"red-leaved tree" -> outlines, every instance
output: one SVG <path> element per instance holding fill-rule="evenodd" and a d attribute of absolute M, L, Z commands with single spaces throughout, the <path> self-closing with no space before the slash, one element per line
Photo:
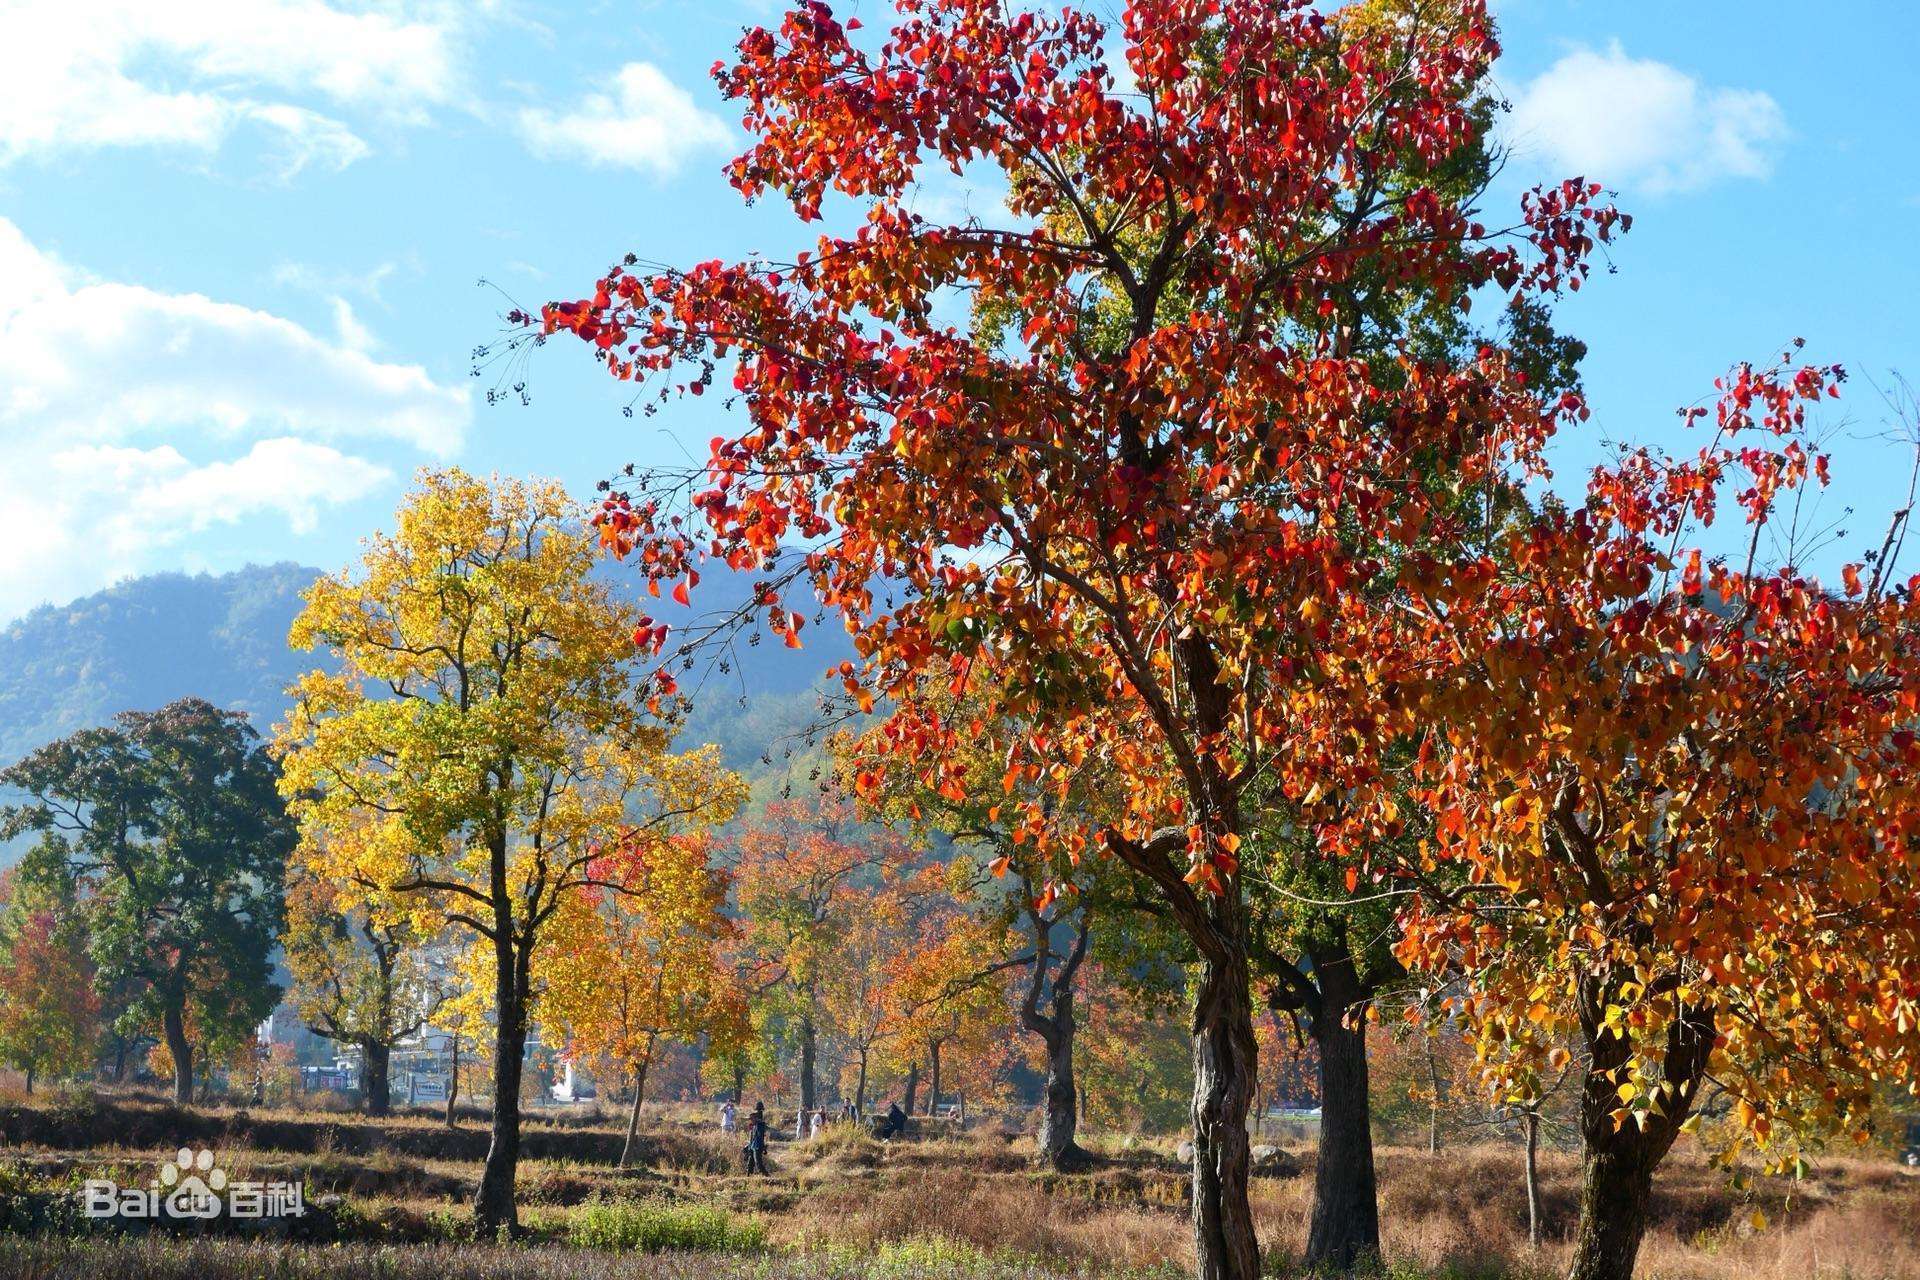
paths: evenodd
<path fill-rule="evenodd" d="M 1248 1196 L 1247 1113 L 1257 1081 L 1243 860 L 1266 848 L 1256 796 L 1301 802 L 1365 782 L 1369 714 L 1321 695 L 1371 660 L 1396 625 L 1389 584 L 1409 547 L 1449 545 L 1509 501 L 1558 416 L 1580 412 L 1577 398 L 1541 397 L 1498 346 L 1445 358 L 1408 339 L 1411 311 L 1463 316 L 1474 297 L 1577 288 L 1589 253 L 1622 223 L 1585 182 L 1534 192 L 1513 228 L 1488 227 L 1433 174 L 1481 143 L 1487 117 L 1476 94 L 1497 52 L 1483 2 L 1358 6 L 1328 14 L 1295 0 L 1134 0 L 1116 31 L 1081 9 L 1044 16 L 988 0 L 903 0 L 890 35 L 871 39 L 815 1 L 746 36 L 716 77 L 753 138 L 730 172 L 743 196 L 780 195 L 808 220 L 830 211 L 849 225 L 790 260 L 615 268 L 586 299 L 550 305 L 531 323 L 590 342 L 611 372 L 665 398 L 730 382 L 743 421 L 692 475 L 651 475 L 610 496 L 599 518 L 604 541 L 682 597 L 707 558 L 766 576 L 757 600 L 767 626 L 799 643 L 785 559 L 845 621 L 865 659 L 841 672 L 859 705 L 930 685 L 989 702 L 982 714 L 1033 726 L 1008 752 L 1010 815 L 1023 837 L 1117 858 L 1180 925 L 1200 959 L 1193 1014 L 1194 1225 L 1199 1275 L 1240 1280 L 1260 1271 Z M 930 168 L 995 172 L 1009 190 L 1002 222 L 937 225 L 909 211 L 915 184 Z M 1321 1178 L 1340 1200 L 1316 1207 L 1309 1256 L 1344 1266 L 1377 1247 L 1370 1179 Z M 1090 756 L 1124 785 L 1126 807 L 1094 835 L 1050 820 L 1043 795 Z M 938 787 L 965 727 L 921 716 L 890 740 Z M 989 651 L 997 676 L 972 689 L 976 657 Z M 635 639 L 665 651 L 666 630 L 647 621 Z M 1296 969 L 1282 979 L 1312 991 L 1314 974 Z"/>
<path fill-rule="evenodd" d="M 1410 608 L 1433 626 L 1432 655 L 1451 654 L 1430 679 L 1402 686 L 1409 730 L 1421 732 L 1421 793 L 1437 820 L 1429 860 L 1465 870 L 1450 886 L 1423 880 L 1400 947 L 1408 962 L 1464 982 L 1453 1010 L 1512 1093 L 1537 1097 L 1537 1082 L 1573 1066 L 1582 1078 L 1583 1187 L 1573 1280 L 1628 1280 L 1645 1227 L 1655 1170 L 1704 1103 L 1719 1096 L 1739 1138 L 1787 1165 L 1806 1134 L 1865 1134 L 1876 1088 L 1891 1080 L 1912 1089 L 1920 1067 L 1920 577 L 1898 581 L 1894 562 L 1904 511 L 1869 562 L 1845 565 L 1833 590 L 1808 575 L 1806 530 L 1793 528 L 1806 490 L 1828 474 L 1806 410 L 1838 385 L 1839 369 L 1793 365 L 1791 352 L 1775 367 L 1736 367 L 1704 409 L 1713 437 L 1690 458 L 1637 449 L 1595 473 L 1582 506 L 1547 508 L 1513 531 L 1505 558 L 1483 565 L 1493 591 L 1425 590 L 1409 575 Z M 1698 540 L 1718 514 L 1740 520 L 1742 550 L 1724 560 L 1705 557 Z"/>

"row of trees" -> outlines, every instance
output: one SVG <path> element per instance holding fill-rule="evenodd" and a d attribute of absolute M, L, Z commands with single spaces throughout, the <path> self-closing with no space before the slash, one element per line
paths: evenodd
<path fill-rule="evenodd" d="M 632 640 L 652 626 L 593 573 L 598 535 L 555 485 L 486 481 L 455 471 L 432 473 L 354 569 L 316 582 L 292 631 L 295 645 L 326 649 L 331 665 L 304 678 L 273 746 L 297 838 L 290 857 L 288 959 L 302 1012 L 321 1033 L 360 1045 L 370 1065 L 370 1099 L 385 1104 L 384 1062 L 395 1044 L 428 1023 L 489 1033 L 493 1133 L 474 1208 L 482 1231 L 514 1230 L 522 1076 L 532 1026 L 629 1094 L 627 1158 L 632 1156 L 649 1074 L 667 1046 L 693 1046 L 719 1089 L 790 1083 L 800 1110 L 823 1106 L 822 1067 L 832 1067 L 839 1095 L 863 1111 L 883 1078 L 911 1109 L 947 1090 L 985 1090 L 1006 1065 L 1009 975 L 1024 975 L 1017 1015 L 1048 1049 L 1047 1153 L 1068 1161 L 1079 1114 L 1072 1077 L 1075 975 L 1088 954 L 1086 927 L 990 874 L 987 860 L 950 856 L 947 827 L 886 819 L 885 802 L 863 814 L 838 795 L 773 803 L 741 825 L 747 787 L 709 745 L 677 754 L 670 747 L 676 704 L 650 681 Z M 1151 972 L 1116 963 L 1114 993 L 1182 980 L 1177 960 Z M 835 744 L 848 769 L 859 769 L 860 740 Z"/>
<path fill-rule="evenodd" d="M 571 332 L 654 403 L 729 379 L 741 421 L 688 473 L 653 471 L 610 490 L 602 535 L 657 583 L 691 584 L 709 559 L 762 576 L 759 619 L 792 640 L 796 589 L 841 614 L 863 657 L 842 671 L 850 702 L 886 713 L 853 784 L 868 804 L 886 804 L 902 772 L 945 801 L 983 803 L 997 868 L 1031 886 L 1036 912 L 1132 910 L 1176 930 L 1192 968 L 1193 1218 L 1199 1276 L 1251 1280 L 1260 1265 L 1246 1188 L 1258 1004 L 1301 1020 L 1318 1049 L 1324 1112 L 1307 1260 L 1345 1268 L 1378 1250 L 1365 1025 L 1384 987 L 1411 973 L 1476 1042 L 1504 1097 L 1537 1098 L 1548 1075 L 1576 1064 L 1586 1168 L 1574 1277 L 1622 1280 L 1632 1273 L 1655 1168 L 1709 1097 L 1725 1098 L 1741 1139 L 1781 1159 L 1795 1136 L 1859 1130 L 1878 1082 L 1914 1080 L 1920 1042 L 1920 846 L 1915 843 L 1916 585 L 1893 577 L 1906 516 L 1830 590 L 1807 576 L 1800 495 L 1828 478 L 1807 410 L 1843 378 L 1832 366 L 1738 365 L 1687 418 L 1712 434 L 1695 454 L 1626 449 L 1570 501 L 1542 491 L 1549 440 L 1585 420 L 1573 343 L 1553 333 L 1547 307 L 1630 222 L 1582 178 L 1530 192 L 1512 223 L 1483 219 L 1497 40 L 1481 0 L 1368 0 L 1338 8 L 1269 0 L 1136 0 L 1115 31 L 1083 9 L 1046 16 L 987 0 L 913 0 L 881 40 L 812 0 L 747 35 L 715 75 L 751 135 L 729 175 L 745 197 L 784 196 L 802 219 L 854 218 L 791 259 L 614 268 L 585 296 L 522 318 L 536 338 Z M 1007 219 L 944 226 L 911 211 L 918 179 L 933 164 L 1005 182 Z M 635 639 L 662 656 L 655 693 L 670 697 L 690 652 L 648 622 Z M 1701 545 L 1724 507 L 1746 524 L 1723 560 Z M 1003 777 L 998 801 L 980 801 L 979 760 Z"/>
<path fill-rule="evenodd" d="M 643 624 L 594 574 L 594 533 L 555 485 L 487 482 L 456 471 L 432 474 L 354 569 L 316 582 L 294 627 L 295 644 L 326 648 L 329 668 L 304 677 L 273 743 L 263 746 L 241 716 L 188 700 L 49 744 L 0 778 L 31 798 L 8 812 L 8 832 L 37 834 L 9 900 L 5 938 L 15 958 L 0 1005 L 0 1054 L 34 1076 L 93 1067 L 104 1001 L 119 1037 L 160 1041 L 181 1102 L 193 1098 L 195 1068 L 251 1055 L 255 1027 L 281 997 L 270 958 L 280 943 L 296 1011 L 315 1033 L 358 1051 L 369 1111 L 387 1112 L 391 1055 L 429 1028 L 456 1046 L 449 1118 L 462 1069 L 490 1074 L 493 1136 L 475 1210 L 485 1231 L 516 1227 L 513 1187 L 530 1028 L 630 1098 L 625 1162 L 633 1153 L 650 1071 L 669 1047 L 692 1048 L 715 1091 L 776 1088 L 810 1112 L 834 1093 L 863 1113 L 884 1086 L 912 1111 L 956 1094 L 984 1102 L 1022 1063 L 1009 1027 L 1025 1028 L 1046 1090 L 1041 1150 L 1057 1166 L 1073 1164 L 1082 1107 L 1073 1060 L 1085 974 L 1099 968 L 1103 1080 L 1111 1107 L 1124 1115 L 1139 1077 L 1127 1051 L 1184 980 L 1179 957 L 1141 930 L 1093 948 L 1087 895 L 1043 903 L 1030 868 L 1009 881 L 992 873 L 1008 839 L 973 802 L 926 795 L 912 778 L 862 813 L 836 783 L 808 800 L 776 800 L 740 824 L 747 786 L 708 748 L 671 753 L 668 709 L 650 700 L 629 634 Z M 837 772 L 859 773 L 868 743 L 846 736 L 832 744 Z"/>

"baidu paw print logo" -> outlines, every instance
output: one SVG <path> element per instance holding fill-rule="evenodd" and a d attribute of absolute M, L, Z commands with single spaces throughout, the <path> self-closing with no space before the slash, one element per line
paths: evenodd
<path fill-rule="evenodd" d="M 293 1180 L 235 1180 L 216 1165 L 213 1150 L 184 1147 L 161 1164 L 158 1175 L 143 1188 L 121 1186 L 110 1179 L 87 1179 L 79 1192 L 85 1216 L 96 1218 L 117 1217 L 153 1219 L 212 1219 L 224 1213 L 234 1219 L 297 1217 L 305 1215 L 304 1183 Z"/>
<path fill-rule="evenodd" d="M 220 1193 L 226 1189 L 228 1180 L 225 1171 L 215 1166 L 213 1152 L 209 1149 L 194 1150 L 183 1146 L 172 1160 L 163 1164 L 159 1175 L 168 1215 L 179 1218 L 211 1218 L 219 1215 L 224 1207 Z"/>

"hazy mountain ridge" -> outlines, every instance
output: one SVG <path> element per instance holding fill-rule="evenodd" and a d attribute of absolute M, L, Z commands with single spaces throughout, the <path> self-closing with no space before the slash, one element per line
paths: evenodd
<path fill-rule="evenodd" d="M 165 573 L 132 578 L 63 606 L 42 606 L 0 631 L 0 762 L 10 762 L 43 743 L 108 719 L 126 709 L 154 709 L 176 698 L 195 694 L 223 707 L 244 711 L 264 736 L 285 708 L 285 686 L 314 664 L 313 655 L 293 652 L 286 644 L 287 631 L 300 606 L 299 594 L 318 576 L 318 569 L 280 562 L 218 574 Z"/>
<path fill-rule="evenodd" d="M 249 714 L 256 729 L 266 736 L 287 707 L 286 689 L 300 674 L 325 662 L 319 655 L 291 650 L 285 641 L 303 592 L 321 571 L 290 562 L 212 574 L 165 573 L 133 578 L 63 606 L 43 606 L 0 630 L 0 764 L 11 762 L 45 742 L 108 720 L 122 710 L 155 708 L 189 694 Z M 796 651 L 770 639 L 732 646 L 733 669 L 685 681 L 702 695 L 681 742 L 719 741 L 731 766 L 753 771 L 767 749 L 815 718 L 821 673 L 853 652 L 844 631 L 829 620 L 806 631 L 807 647 Z M 716 573 L 696 589 L 694 604 L 701 614 L 730 610 L 746 598 L 750 582 Z M 646 595 L 638 576 L 610 564 L 606 580 L 661 620 L 681 625 L 689 611 Z"/>

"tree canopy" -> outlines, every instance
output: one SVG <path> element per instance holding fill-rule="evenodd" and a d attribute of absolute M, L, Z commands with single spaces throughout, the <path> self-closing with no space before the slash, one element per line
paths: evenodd
<path fill-rule="evenodd" d="M 89 945 L 102 990 L 119 988 L 130 1000 L 118 1019 L 124 1030 L 159 1028 L 173 1065 L 177 1099 L 190 1099 L 196 1049 L 221 1048 L 248 1036 L 279 1000 L 270 960 L 281 924 L 286 858 L 295 837 L 276 787 L 279 772 L 243 715 L 189 697 L 152 712 L 122 712 L 110 726 L 88 729 L 46 745 L 0 774 L 0 784 L 28 793 L 28 802 L 5 809 L 0 837 L 32 833 L 37 841 L 23 860 L 23 873 L 70 895 L 87 921 Z M 189 1023 L 202 1043 L 189 1042 Z"/>

